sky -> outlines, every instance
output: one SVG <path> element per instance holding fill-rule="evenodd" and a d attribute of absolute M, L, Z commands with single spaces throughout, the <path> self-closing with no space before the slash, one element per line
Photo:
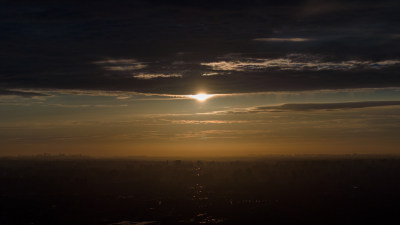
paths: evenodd
<path fill-rule="evenodd" d="M 301 0 L 283 1 L 240 0 L 166 1 L 157 0 L 105 1 L 44 0 L 30 1 L 2 0 L 0 6 L 0 155 L 73 154 L 100 156 L 258 156 L 274 154 L 400 154 L 400 3 L 395 0 L 374 1 L 370 0 L 356 1 Z"/>

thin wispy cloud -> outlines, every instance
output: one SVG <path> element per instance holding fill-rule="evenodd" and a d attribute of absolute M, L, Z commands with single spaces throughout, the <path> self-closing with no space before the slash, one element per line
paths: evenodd
<path fill-rule="evenodd" d="M 190 131 L 175 136 L 174 138 L 178 140 L 185 139 L 200 139 L 204 140 L 211 139 L 241 139 L 244 135 L 247 136 L 263 135 L 271 133 L 272 132 L 266 129 L 264 130 L 227 130 L 223 129 L 213 130 L 209 129 L 211 130 L 194 131 Z"/>
<path fill-rule="evenodd" d="M 316 39 L 310 38 L 299 38 L 294 37 L 290 38 L 257 38 L 253 39 L 253 41 L 268 42 L 304 42 L 313 41 Z"/>
<path fill-rule="evenodd" d="M 257 107 L 251 110 L 251 112 L 276 111 L 301 111 L 324 110 L 338 110 L 355 109 L 375 107 L 396 106 L 400 106 L 400 101 L 368 101 L 364 102 L 350 102 L 328 103 L 314 103 L 292 104 L 285 104 L 278 106 L 267 106 Z"/>
<path fill-rule="evenodd" d="M 62 95 L 79 96 L 102 97 L 114 97 L 119 100 L 140 101 L 151 101 L 174 100 L 186 100 L 191 98 L 186 95 L 163 94 L 155 93 L 144 93 L 129 91 L 117 91 L 95 90 L 79 90 L 57 89 L 42 89 L 38 90 L 32 89 L 0 89 L 0 99 L 8 101 L 1 101 L 0 104 L 5 104 L 22 103 L 20 102 L 9 102 L 10 99 L 26 100 L 30 100 L 30 104 L 34 100 L 45 100 L 51 97 L 56 97 Z M 167 79 L 171 76 L 166 76 Z M 41 103 L 40 101 L 35 103 Z"/>
<path fill-rule="evenodd" d="M 238 124 L 247 123 L 250 121 L 238 120 L 165 120 L 173 124 L 188 124 L 193 125 L 206 124 Z"/>
<path fill-rule="evenodd" d="M 361 102 L 347 102 L 325 103 L 291 103 L 278 105 L 266 106 L 260 106 L 244 108 L 233 108 L 226 110 L 215 111 L 203 113 L 201 114 L 205 115 L 213 115 L 236 114 L 261 113 L 292 112 L 299 112 L 322 111 L 349 110 L 368 108 L 377 107 L 396 107 L 400 106 L 400 101 L 365 101 Z"/>
<path fill-rule="evenodd" d="M 220 74 L 221 73 L 213 72 L 205 72 L 207 73 L 203 73 L 202 76 L 215 76 Z"/>
<path fill-rule="evenodd" d="M 126 107 L 129 105 L 125 104 L 117 104 L 119 105 L 112 104 L 108 105 L 104 104 L 47 104 L 47 106 L 59 107 L 64 108 L 99 108 L 111 108 L 122 107 Z"/>
<path fill-rule="evenodd" d="M 147 67 L 147 65 L 141 62 L 139 62 L 135 59 L 109 59 L 107 60 L 103 60 L 94 62 L 94 64 L 97 64 L 102 66 L 105 70 L 114 71 L 130 71 L 139 70 Z"/>
<path fill-rule="evenodd" d="M 398 106 L 400 106 L 400 101 L 366 101 L 364 102 L 350 102 L 328 103 L 312 103 L 290 104 L 284 104 L 276 106 L 261 106 L 247 109 L 246 113 L 247 112 L 251 113 L 266 112 L 274 112 L 297 111 L 311 111 L 322 110 L 326 111 L 337 110 L 346 110 L 366 108 L 375 107 Z"/>
<path fill-rule="evenodd" d="M 216 71 L 253 71 L 271 69 L 275 70 L 288 71 L 318 71 L 331 70 L 340 71 L 360 69 L 381 69 L 387 67 L 398 65 L 400 64 L 400 60 L 396 59 L 392 59 L 380 61 L 375 61 L 369 60 L 365 61 L 359 60 L 349 60 L 338 62 L 323 61 L 317 57 L 299 54 L 291 54 L 284 58 L 273 58 L 269 59 L 253 58 L 245 58 L 240 60 L 230 61 L 222 61 L 203 63 L 200 65 L 207 66 Z"/>
<path fill-rule="evenodd" d="M 7 89 L 0 89 L 0 97 L 3 96 L 17 97 L 30 98 L 43 97 L 47 97 L 51 96 L 51 95 L 47 93 L 43 93 L 37 90 L 35 92 L 34 90 L 30 91 L 23 90 Z"/>
<path fill-rule="evenodd" d="M 146 79 L 144 80 L 159 78 L 182 78 L 183 76 L 179 74 L 137 74 L 139 75 L 135 75 L 132 77 L 139 79 Z"/>

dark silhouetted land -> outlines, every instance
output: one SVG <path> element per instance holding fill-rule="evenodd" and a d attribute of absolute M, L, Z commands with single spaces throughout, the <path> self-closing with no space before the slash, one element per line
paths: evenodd
<path fill-rule="evenodd" d="M 274 157 L 246 160 L 180 160 L 172 159 L 142 160 L 132 158 L 128 159 L 96 159 L 76 157 L 44 157 L 4 158 L 0 159 L 0 225 L 29 224 L 53 225 L 104 224 L 398 224 L 400 220 L 398 213 L 400 202 L 400 158 L 385 156 L 367 156 L 319 157 Z"/>

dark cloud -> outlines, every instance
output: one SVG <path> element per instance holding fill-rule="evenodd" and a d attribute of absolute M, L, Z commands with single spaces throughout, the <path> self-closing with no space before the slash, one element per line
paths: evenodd
<path fill-rule="evenodd" d="M 39 97 L 47 97 L 51 95 L 49 95 L 44 93 L 34 92 L 24 91 L 12 90 L 0 89 L 0 96 L 17 96 L 26 98 Z"/>
<path fill-rule="evenodd" d="M 400 106 L 400 101 L 366 101 L 364 102 L 350 102 L 328 103 L 313 103 L 291 104 L 285 104 L 277 106 L 264 106 L 252 108 L 248 112 L 254 113 L 261 112 L 269 112 L 292 111 L 302 111 L 325 110 L 338 110 L 355 109 L 372 107 L 395 106 Z"/>
<path fill-rule="evenodd" d="M 326 62 L 336 65 L 341 62 L 357 61 L 362 62 L 382 62 L 399 59 L 400 45 L 397 38 L 400 33 L 400 6 L 396 0 L 378 1 L 263 1 L 257 0 L 237 1 L 177 1 L 139 0 L 133 1 L 46 1 L 8 1 L 0 2 L 0 49 L 0 87 L 4 89 L 29 88 L 129 91 L 150 93 L 191 94 L 201 89 L 216 93 L 230 93 L 262 91 L 336 89 L 343 88 L 400 87 L 399 66 L 392 65 L 378 70 L 369 66 L 343 71 L 261 70 L 224 71 L 212 76 L 202 76 L 216 72 L 205 63 L 236 60 L 245 58 L 260 59 L 281 59 L 291 54 L 315 56 Z M 150 79 L 137 79 L 147 75 L 155 75 Z M 316 59 L 304 57 L 304 61 Z"/>

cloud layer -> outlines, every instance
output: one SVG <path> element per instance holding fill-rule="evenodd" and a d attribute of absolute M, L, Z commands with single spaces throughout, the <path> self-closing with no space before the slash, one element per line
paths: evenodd
<path fill-rule="evenodd" d="M 7 0 L 2 3 L 1 12 L 0 62 L 0 88 L 4 90 L 19 89 L 53 89 L 123 91 L 166 94 L 193 94 L 200 90 L 216 93 L 235 93 L 269 91 L 283 91 L 358 88 L 400 87 L 399 66 L 400 7 L 396 0 L 374 1 L 308 1 L 294 0 L 282 2 L 278 1 L 177 1 L 140 0 L 122 1 L 112 5 L 106 0 L 81 2 L 62 0 L 53 2 L 40 0 L 33 4 L 27 0 L 22 4 Z"/>
<path fill-rule="evenodd" d="M 347 102 L 325 103 L 291 103 L 273 106 L 261 106 L 246 108 L 233 109 L 225 111 L 220 111 L 209 113 L 210 114 L 231 114 L 256 113 L 279 112 L 297 112 L 320 111 L 347 110 L 360 109 L 364 108 L 379 107 L 396 106 L 400 106 L 400 101 L 365 101 L 361 102 Z"/>
<path fill-rule="evenodd" d="M 302 111 L 325 110 L 339 110 L 354 109 L 374 107 L 395 106 L 400 106 L 400 101 L 367 101 L 365 102 L 351 102 L 329 103 L 313 103 L 291 104 L 285 104 L 278 106 L 266 106 L 256 107 L 250 110 L 250 112 L 264 112 L 275 111 L 273 112 L 282 111 Z"/>
<path fill-rule="evenodd" d="M 370 61 L 350 60 L 338 62 L 327 62 L 307 56 L 303 56 L 296 53 L 284 58 L 268 59 L 260 59 L 250 58 L 234 61 L 225 61 L 202 63 L 201 65 L 212 67 L 212 70 L 223 71 L 253 71 L 271 69 L 269 70 L 310 71 L 319 71 L 330 70 L 339 71 L 361 69 L 367 70 L 370 69 L 381 69 L 387 67 L 400 65 L 400 60 L 394 59 L 379 61 Z"/>

